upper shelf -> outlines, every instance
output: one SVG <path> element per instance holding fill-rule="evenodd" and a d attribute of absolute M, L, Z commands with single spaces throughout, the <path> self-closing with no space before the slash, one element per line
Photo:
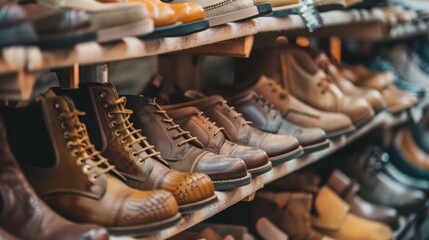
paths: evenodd
<path fill-rule="evenodd" d="M 3 49 L 0 59 L 0 74 L 22 71 L 29 72 L 52 68 L 70 67 L 74 64 L 93 64 L 168 53 L 176 52 L 235 39 L 259 33 L 286 31 L 292 32 L 296 31 L 300 34 L 309 34 L 300 15 L 291 15 L 286 17 L 263 17 L 243 22 L 229 23 L 200 32 L 181 37 L 164 38 L 148 40 L 143 40 L 133 37 L 127 37 L 120 41 L 104 44 L 93 42 L 79 44 L 72 48 L 55 50 L 41 50 L 36 47 L 24 47 L 18 46 Z M 313 33 L 319 35 L 374 39 L 405 37 L 428 32 L 428 23 L 424 20 L 397 24 L 393 25 L 381 9 L 369 10 L 332 11 L 321 13 L 324 26 Z M 192 52 L 205 52 L 199 48 Z M 222 52 L 222 46 L 219 51 Z"/>

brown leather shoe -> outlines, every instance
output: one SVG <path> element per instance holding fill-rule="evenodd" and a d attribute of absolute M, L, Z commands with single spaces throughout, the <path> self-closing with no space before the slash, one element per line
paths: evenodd
<path fill-rule="evenodd" d="M 95 147 L 101 151 L 103 155 L 109 159 L 109 163 L 115 165 L 119 172 L 127 178 L 127 184 L 134 188 L 143 190 L 162 189 L 172 192 L 178 203 L 181 212 L 190 212 L 202 207 L 214 201 L 216 197 L 213 184 L 207 175 L 200 173 L 192 173 L 175 171 L 170 169 L 168 163 L 163 159 L 159 153 L 154 150 L 154 146 L 150 145 L 129 120 L 132 114 L 131 110 L 125 109 L 125 98 L 120 98 L 116 90 L 112 84 L 92 83 L 80 84 L 80 89 L 66 89 L 68 90 L 54 89 L 57 93 L 70 96 L 75 102 L 77 107 L 88 113 L 82 119 L 84 123 L 88 125 L 91 130 L 90 135 L 91 140 L 95 143 Z"/>
<path fill-rule="evenodd" d="M 245 163 L 248 171 L 255 177 L 271 170 L 272 168 L 267 155 L 262 149 L 236 144 L 226 139 L 224 133 L 225 129 L 223 127 L 219 127 L 207 117 L 198 109 L 194 107 L 175 108 L 175 105 L 163 105 L 162 108 L 164 108 L 171 117 L 184 129 L 188 131 L 200 141 L 204 145 L 204 149 L 211 152 L 222 155 L 230 156 L 242 159 Z"/>
<path fill-rule="evenodd" d="M 302 155 L 303 151 L 297 140 L 293 137 L 286 135 L 272 134 L 263 132 L 251 126 L 251 122 L 245 120 L 240 113 L 237 113 L 234 108 L 229 106 L 224 98 L 218 95 L 212 95 L 214 96 L 205 97 L 183 103 L 172 105 L 176 108 L 191 107 L 196 107 L 204 112 L 204 114 L 217 123 L 221 127 L 225 127 L 225 135 L 228 140 L 238 144 L 260 148 L 266 152 L 273 166 L 277 165 L 296 158 Z"/>
<path fill-rule="evenodd" d="M 320 128 L 324 130 L 329 138 L 335 138 L 352 132 L 355 130 L 349 117 L 340 113 L 334 113 L 319 111 L 303 103 L 291 95 L 276 82 L 263 76 L 262 75 L 253 89 L 276 108 L 282 115 L 285 120 L 303 127 L 311 127 Z"/>
<path fill-rule="evenodd" d="M 215 185 L 215 190 L 224 190 L 231 189 L 249 184 L 251 180 L 251 176 L 247 171 L 246 165 L 241 159 L 227 156 L 219 155 L 203 150 L 203 145 L 187 131 L 185 131 L 171 119 L 161 107 L 156 103 L 155 99 L 151 99 L 141 96 L 127 96 L 127 107 L 131 109 L 136 113 L 131 116 L 131 120 L 137 127 L 142 129 L 142 133 L 147 136 L 149 141 L 154 144 L 155 148 L 160 151 L 164 159 L 175 169 L 188 172 L 200 172 L 205 173 L 211 178 Z"/>
<path fill-rule="evenodd" d="M 330 238 L 317 233 L 312 229 L 310 212 L 312 204 L 312 198 L 311 194 L 282 192 L 278 193 L 270 192 L 258 192 L 254 201 L 251 202 L 251 212 L 252 224 L 255 225 L 260 235 L 264 235 L 263 232 L 269 229 L 258 229 L 258 222 L 263 218 L 267 219 L 281 230 L 288 235 L 290 239 L 321 240 L 329 240 Z"/>
<path fill-rule="evenodd" d="M 382 95 L 386 102 L 387 107 L 387 111 L 394 114 L 401 112 L 412 107 L 418 103 L 418 99 L 415 95 L 405 92 L 401 90 L 393 84 L 393 77 L 390 73 L 384 72 L 376 73 L 371 71 L 365 67 L 361 65 L 351 66 L 345 64 L 341 64 L 340 67 L 341 73 L 343 77 L 357 85 L 362 87 L 373 88 L 379 91 Z"/>
<path fill-rule="evenodd" d="M 386 108 L 386 103 L 383 97 L 380 92 L 374 89 L 359 87 L 354 85 L 354 84 L 343 77 L 338 69 L 331 61 L 324 52 L 320 51 L 314 55 L 314 59 L 315 63 L 322 69 L 325 71 L 325 72 L 339 89 L 345 94 L 352 97 L 360 97 L 366 100 L 371 106 L 375 113 L 378 113 L 382 111 Z"/>
<path fill-rule="evenodd" d="M 18 239 L 33 239 L 36 237 L 42 239 L 84 239 L 107 240 L 109 237 L 106 229 L 93 225 L 77 225 L 70 222 L 61 217 L 51 210 L 46 205 L 36 194 L 26 180 L 10 150 L 8 142 L 6 138 L 6 130 L 4 126 L 2 116 L 0 116 L 0 164 L 2 167 L 0 170 L 0 224 L 3 229 L 0 229 L 0 239 Z M 16 236 L 7 236 L 11 234 Z"/>
<path fill-rule="evenodd" d="M 338 112 L 343 113 L 350 117 L 355 127 L 360 127 L 372 119 L 374 115 L 374 112 L 369 104 L 365 99 L 358 97 L 352 97 L 344 94 L 332 81 L 329 76 L 324 73 L 314 62 L 311 58 L 305 51 L 298 49 L 289 49 L 287 50 L 279 50 L 279 62 L 282 73 L 281 81 L 283 86 L 287 87 L 288 91 L 300 100 L 317 109 L 332 112 Z"/>
<path fill-rule="evenodd" d="M 330 142 L 326 138 L 326 134 L 322 129 L 316 128 L 303 128 L 293 124 L 284 120 L 279 112 L 274 108 L 273 104 L 268 103 L 264 98 L 253 90 L 249 90 L 228 99 L 228 103 L 234 107 L 238 113 L 243 114 L 244 118 L 252 122 L 252 126 L 266 132 L 278 134 L 290 135 L 296 138 L 303 149 L 305 153 L 309 153 L 325 149 L 330 146 Z"/>
<path fill-rule="evenodd" d="M 171 226 L 180 220 L 177 203 L 171 193 L 162 190 L 144 191 L 134 190 L 125 185 L 121 180 L 123 178 L 94 147 L 89 140 L 85 125 L 80 122 L 78 117 L 84 114 L 76 110 L 70 98 L 62 96 L 56 96 L 51 90 L 38 97 L 26 107 L 18 108 L 9 107 L 4 109 L 4 118 L 12 151 L 22 168 L 27 178 L 39 196 L 53 209 L 68 219 L 75 222 L 92 223 L 103 225 L 111 231 L 126 234 L 143 234 Z M 10 187 L 2 188 L 5 204 L 5 211 L 2 226 L 13 223 L 14 217 L 21 216 L 24 221 L 30 221 L 28 226 L 33 234 L 47 233 L 55 235 L 54 239 L 64 239 L 64 228 L 60 229 L 56 232 L 50 233 L 53 223 L 59 222 L 46 215 L 46 221 L 38 217 L 28 218 L 27 211 L 31 211 L 34 202 L 27 196 L 21 196 L 15 199 L 10 197 L 16 195 L 8 191 L 14 190 L 19 192 L 17 196 L 23 192 L 22 188 L 16 188 L 17 179 L 7 180 L 15 174 L 0 174 L 0 176 L 6 177 L 5 181 Z M 32 201 L 27 203 L 16 204 L 27 200 Z M 26 212 L 21 215 L 16 214 L 22 210 Z M 46 212 L 37 210 L 37 215 Z M 22 226 L 21 224 L 9 225 L 15 227 Z M 28 206 L 27 210 L 22 206 Z M 21 227 L 16 231 L 22 231 Z M 11 208 L 7 206 L 16 206 Z"/>
<path fill-rule="evenodd" d="M 334 171 L 329 178 L 326 184 L 337 194 L 350 205 L 350 212 L 354 214 L 363 218 L 368 219 L 387 224 L 393 228 L 393 229 L 397 229 L 399 226 L 398 213 L 394 208 L 383 206 L 373 204 L 363 199 L 357 194 L 360 188 L 359 184 L 353 181 L 345 175 L 339 170 L 334 170 Z"/>

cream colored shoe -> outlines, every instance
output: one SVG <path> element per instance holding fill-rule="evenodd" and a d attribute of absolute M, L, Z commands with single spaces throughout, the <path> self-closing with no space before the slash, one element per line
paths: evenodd
<path fill-rule="evenodd" d="M 154 28 L 153 19 L 149 17 L 149 14 L 143 4 L 137 3 L 100 3 L 94 0 L 37 0 L 38 3 L 47 7 L 56 8 L 62 8 L 78 10 L 82 10 L 90 14 L 92 22 L 95 27 L 98 31 L 98 41 L 104 42 L 121 39 L 122 37 L 131 36 L 138 36 L 147 34 L 153 32 Z"/>

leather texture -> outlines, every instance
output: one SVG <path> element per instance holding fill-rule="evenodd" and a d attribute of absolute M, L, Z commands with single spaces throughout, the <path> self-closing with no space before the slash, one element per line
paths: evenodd
<path fill-rule="evenodd" d="M 389 148 L 389 152 L 391 161 L 395 166 L 403 170 L 407 174 L 414 177 L 429 180 L 429 158 L 428 154 L 421 149 L 419 147 L 413 138 L 411 131 L 407 128 L 403 128 L 398 130 L 394 137 L 393 143 Z"/>
<path fill-rule="evenodd" d="M 122 177 L 93 146 L 89 140 L 85 125 L 78 120 L 82 113 L 75 109 L 74 105 L 70 98 L 62 96 L 57 96 L 51 91 L 49 91 L 24 108 L 10 108 L 4 109 L 5 122 L 8 131 L 12 151 L 20 164 L 28 180 L 32 185 L 39 196 L 54 210 L 71 221 L 100 224 L 111 230 L 126 233 L 159 229 L 159 224 L 170 220 L 178 221 L 178 207 L 174 198 L 169 192 L 161 190 L 147 191 L 132 190 L 121 181 Z M 51 227 L 43 227 L 45 223 L 41 222 L 41 232 L 51 229 Z M 58 235 L 64 234 L 63 230 L 59 230 Z M 48 220 L 50 225 L 56 221 Z M 32 224 L 33 228 L 40 225 Z M 5 221 L 11 221 L 8 217 Z M 8 194 L 4 196 L 12 196 Z"/>
<path fill-rule="evenodd" d="M 280 229 L 289 236 L 290 239 L 303 240 L 329 240 L 330 238 L 317 233 L 312 229 L 310 211 L 312 203 L 312 198 L 311 194 L 300 193 L 280 192 L 281 193 L 267 192 L 263 191 L 256 194 L 256 198 L 251 203 L 251 216 L 253 225 L 255 225 L 258 220 L 263 217 L 267 218 Z"/>
<path fill-rule="evenodd" d="M 361 198 L 358 194 L 360 187 L 357 183 L 353 181 L 345 175 L 339 170 L 334 170 L 326 183 L 328 187 L 332 190 L 345 201 L 350 205 L 350 212 L 360 217 L 371 220 L 384 223 L 390 226 L 394 229 L 397 229 L 399 226 L 398 213 L 394 208 L 384 207 L 386 206 L 375 205 Z"/>
<path fill-rule="evenodd" d="M 236 112 L 233 107 L 229 106 L 224 98 L 218 95 L 212 95 L 214 96 L 204 97 L 183 103 L 172 105 L 176 108 L 183 107 L 190 107 L 194 106 L 204 112 L 204 114 L 221 127 L 225 129 L 225 135 L 227 139 L 235 143 L 247 146 L 257 147 L 265 151 L 274 166 L 276 162 L 280 163 L 297 157 L 303 153 L 302 149 L 295 138 L 287 135 L 271 134 L 263 132 L 251 126 L 249 121 L 245 120 L 240 113 Z"/>
<path fill-rule="evenodd" d="M 100 240 L 109 238 L 107 230 L 103 228 L 93 225 L 79 225 L 71 223 L 58 215 L 49 208 L 36 194 L 25 178 L 14 157 L 11 152 L 7 138 L 2 116 L 0 116 L 0 163 L 2 167 L 0 171 L 0 224 L 3 229 L 0 229 L 0 238 L 9 239 L 30 239 L 36 237 L 42 239 L 95 239 Z M 13 238 L 10 234 L 14 234 Z"/>
<path fill-rule="evenodd" d="M 127 184 L 131 187 L 143 190 L 163 189 L 172 193 L 181 208 L 191 205 L 201 205 L 198 203 L 206 203 L 210 199 L 215 199 L 213 183 L 207 175 L 200 173 L 193 173 L 181 172 L 170 169 L 169 164 L 161 156 L 155 147 L 149 144 L 141 134 L 139 129 L 134 128 L 129 119 L 133 116 L 133 112 L 125 108 L 126 100 L 124 97 L 120 97 L 112 84 L 93 83 L 81 84 L 79 89 L 68 89 L 62 90 L 57 88 L 53 89 L 59 94 L 63 94 L 71 97 L 75 102 L 78 108 L 88 113 L 82 119 L 91 129 L 90 134 L 90 138 L 94 141 L 96 149 L 102 152 L 102 154 L 108 158 L 109 163 L 113 164 L 121 174 L 125 176 L 127 180 Z"/>
<path fill-rule="evenodd" d="M 331 61 L 325 53 L 320 51 L 314 55 L 314 60 L 317 65 L 329 76 L 331 81 L 345 94 L 352 97 L 360 97 L 366 100 L 370 105 L 375 113 L 378 113 L 386 108 L 386 104 L 380 92 L 374 89 L 360 87 L 356 86 L 352 83 L 343 77 L 340 72 L 335 65 Z"/>
<path fill-rule="evenodd" d="M 350 81 L 359 86 L 364 87 L 373 88 L 381 92 L 387 105 L 387 111 L 393 113 L 398 113 L 415 105 L 419 101 L 415 95 L 407 93 L 401 90 L 393 84 L 393 74 L 386 72 L 382 72 L 376 73 L 371 71 L 362 65 L 349 66 L 343 63 L 340 67 L 341 73 L 346 79 Z"/>
<path fill-rule="evenodd" d="M 362 198 L 377 205 L 381 205 L 395 208 L 400 214 L 408 214 L 423 208 L 425 204 L 425 195 L 422 191 L 408 187 L 394 180 L 382 171 L 382 165 L 379 161 L 378 156 L 374 154 L 373 147 L 369 145 L 362 148 L 362 144 L 358 149 L 351 149 L 347 156 L 341 155 L 338 156 L 339 161 L 337 163 L 341 170 L 349 177 L 358 182 L 361 187 L 359 193 Z M 347 157 L 347 163 L 341 160 Z M 349 153 L 353 151 L 353 155 Z"/>
<path fill-rule="evenodd" d="M 164 26 L 175 24 L 178 20 L 178 16 L 175 16 L 175 12 L 174 9 L 167 4 L 152 0 L 132 0 L 129 2 L 139 3 L 143 4 L 148 11 L 150 17 L 154 19 L 154 23 L 155 27 L 159 27 Z"/>
<path fill-rule="evenodd" d="M 262 96 L 270 103 L 281 113 L 283 118 L 291 123 L 296 124 L 302 127 L 313 127 L 323 129 L 329 137 L 340 135 L 354 130 L 351 120 L 346 115 L 339 113 L 334 113 L 319 111 L 307 105 L 290 95 L 288 91 L 284 89 L 276 82 L 264 76 L 261 76 L 256 84 L 253 88 L 256 92 Z M 335 122 L 335 124 L 331 123 Z"/>
<path fill-rule="evenodd" d="M 206 18 L 210 18 L 219 16 L 248 8 L 253 7 L 253 1 L 251 0 L 239 0 L 235 1 L 221 0 L 197 0 L 193 2 L 195 2 L 202 6 L 205 12 L 205 14 Z M 188 2 L 188 0 L 169 0 L 165 1 L 173 4 L 184 3 Z"/>
<path fill-rule="evenodd" d="M 312 225 L 319 231 L 333 238 L 338 239 L 360 240 L 364 239 L 371 240 L 387 240 L 392 239 L 392 231 L 387 225 L 359 217 L 349 212 L 350 206 L 338 196 L 327 186 L 323 186 L 320 190 L 315 199 L 314 206 L 319 216 L 312 216 Z M 335 206 L 335 211 L 332 211 L 331 206 Z"/>
<path fill-rule="evenodd" d="M 161 107 L 166 110 L 169 115 L 184 129 L 190 132 L 192 136 L 195 136 L 203 145 L 205 150 L 207 150 L 217 154 L 235 157 L 241 159 L 245 162 L 247 169 L 253 175 L 251 176 L 259 175 L 268 171 L 271 169 L 271 164 L 268 160 L 267 154 L 262 150 L 257 148 L 236 144 L 226 139 L 224 134 L 225 128 L 219 127 L 207 117 L 198 109 L 194 107 L 175 108 L 174 106 L 164 105 Z"/>
<path fill-rule="evenodd" d="M 373 117 L 374 113 L 368 102 L 363 98 L 345 95 L 333 82 L 329 75 L 317 66 L 311 58 L 304 50 L 296 49 L 288 49 L 286 50 L 279 50 L 278 55 L 281 72 L 281 82 L 283 86 L 287 87 L 288 91 L 297 98 L 307 104 L 318 109 L 330 112 L 337 112 L 346 114 L 352 121 L 355 126 L 359 126 L 363 124 Z"/>
<path fill-rule="evenodd" d="M 245 164 L 241 159 L 222 155 L 218 155 L 208 151 L 203 150 L 203 145 L 187 131 L 185 131 L 170 118 L 162 107 L 156 103 L 155 99 L 151 99 L 141 96 L 126 96 L 128 100 L 126 106 L 136 112 L 131 118 L 136 127 L 142 128 L 142 132 L 161 154 L 171 167 L 179 171 L 192 172 L 201 172 L 207 174 L 216 184 L 223 182 L 234 181 L 239 179 L 248 178 L 247 169 Z"/>
<path fill-rule="evenodd" d="M 253 126 L 263 131 L 278 134 L 290 135 L 296 138 L 306 153 L 311 152 L 315 148 L 318 150 L 329 147 L 329 142 L 327 141 L 325 132 L 321 129 L 315 128 L 303 128 L 293 124 L 284 120 L 279 112 L 274 108 L 273 104 L 271 104 L 260 95 L 253 90 L 248 90 L 228 99 L 228 103 L 236 109 L 236 111 L 242 114 L 244 118 L 250 120 Z M 324 144 L 324 147 L 320 148 L 320 144 Z"/>

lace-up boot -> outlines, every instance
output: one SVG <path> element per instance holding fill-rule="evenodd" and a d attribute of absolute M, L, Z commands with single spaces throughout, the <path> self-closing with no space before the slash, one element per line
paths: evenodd
<path fill-rule="evenodd" d="M 228 102 L 231 105 L 247 119 L 252 121 L 254 127 L 266 132 L 281 134 L 290 135 L 296 138 L 306 154 L 328 148 L 330 144 L 329 140 L 326 139 L 326 134 L 322 129 L 316 128 L 304 128 L 293 124 L 283 119 L 279 111 L 276 110 L 273 104 L 269 103 L 263 96 L 258 94 L 253 90 L 248 90 L 237 95 L 229 99 Z"/>
<path fill-rule="evenodd" d="M 263 132 L 251 126 L 252 122 L 245 120 L 240 113 L 236 112 L 233 107 L 229 106 L 224 98 L 214 94 L 213 96 L 205 97 L 183 103 L 173 105 L 174 108 L 189 107 L 196 107 L 205 113 L 204 114 L 214 121 L 221 127 L 225 128 L 224 132 L 227 139 L 238 144 L 260 148 L 266 152 L 273 166 L 275 166 L 284 162 L 297 158 L 303 154 L 303 149 L 295 138 L 287 135 L 272 134 Z"/>
<path fill-rule="evenodd" d="M 100 150 L 127 180 L 127 184 L 131 187 L 144 190 L 157 189 L 163 189 L 172 192 L 178 203 L 181 212 L 190 212 L 200 208 L 216 200 L 213 183 L 207 175 L 200 173 L 191 173 L 175 171 L 169 168 L 169 163 L 162 158 L 159 152 L 155 151 L 154 146 L 149 144 L 146 140 L 140 133 L 140 129 L 136 129 L 129 120 L 132 114 L 131 110 L 125 108 L 126 101 L 125 97 L 120 97 L 113 85 L 109 84 L 95 83 L 80 84 L 80 89 L 55 89 L 58 93 L 70 96 L 75 102 L 78 108 L 87 112 L 87 115 L 82 118 L 84 122 L 91 129 L 90 134 L 91 140 L 95 143 L 96 149 Z"/>
<path fill-rule="evenodd" d="M 25 107 L 14 108 L 10 107 L 4 109 L 4 118 L 12 151 L 22 168 L 28 180 L 32 185 L 37 193 L 54 210 L 71 221 L 87 223 L 96 223 L 104 226 L 113 232 L 120 232 L 124 234 L 144 233 L 164 228 L 176 223 L 180 218 L 177 204 L 171 193 L 161 190 L 145 191 L 133 190 L 123 183 L 123 178 L 94 147 L 89 140 L 85 125 L 80 122 L 78 117 L 84 114 L 76 110 L 70 98 L 62 96 L 57 96 L 49 90 L 46 94 L 42 95 Z M 50 225 L 57 221 L 50 219 Z"/>
<path fill-rule="evenodd" d="M 271 170 L 271 162 L 268 161 L 268 156 L 263 150 L 258 148 L 240 145 L 232 142 L 226 139 L 224 134 L 225 128 L 219 127 L 207 117 L 198 109 L 194 107 L 176 108 L 173 106 L 164 105 L 163 107 L 168 113 L 180 126 L 189 131 L 192 135 L 197 137 L 200 142 L 204 145 L 204 149 L 212 152 L 218 154 L 241 158 L 246 164 L 247 170 L 251 173 L 253 177 L 260 175 Z"/>
<path fill-rule="evenodd" d="M 169 117 L 164 109 L 156 103 L 155 99 L 149 99 L 142 96 L 127 96 L 127 106 L 135 111 L 132 117 L 133 122 L 142 129 L 144 135 L 148 137 L 149 141 L 155 145 L 156 149 L 159 149 L 164 159 L 166 159 L 173 168 L 181 171 L 194 172 L 202 172 L 208 174 L 214 183 L 216 190 L 223 190 L 230 189 L 249 184 L 251 177 L 247 170 L 246 166 L 242 159 L 215 154 L 211 152 L 203 150 L 203 145 L 193 136 L 189 132 L 184 130 Z"/>

